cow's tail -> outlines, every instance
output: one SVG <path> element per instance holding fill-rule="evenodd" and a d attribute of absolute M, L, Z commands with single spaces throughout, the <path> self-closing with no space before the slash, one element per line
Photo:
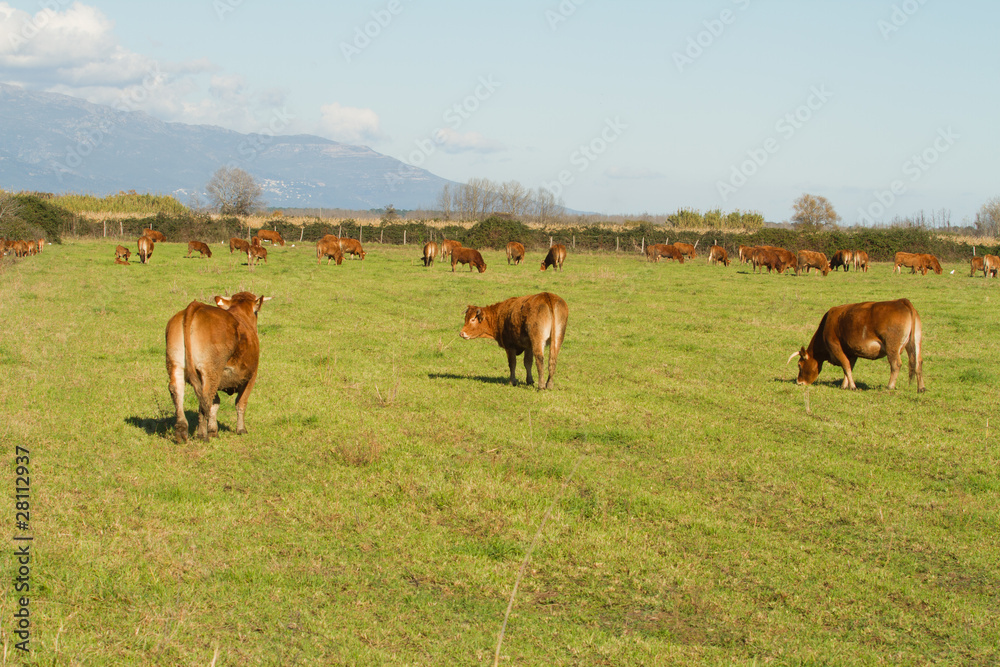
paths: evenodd
<path fill-rule="evenodd" d="M 911 303 L 907 300 L 911 313 L 911 328 L 910 337 L 907 343 L 906 348 L 908 356 L 908 372 L 909 380 L 912 382 L 915 376 L 922 376 L 922 325 L 920 317 L 918 313 Z"/>
<path fill-rule="evenodd" d="M 193 387 L 196 395 L 200 397 L 202 394 L 202 379 L 197 370 L 194 364 L 191 341 L 191 333 L 193 317 L 198 302 L 191 302 L 185 311 L 183 321 L 183 338 L 185 361 L 185 375 L 187 380 Z"/>
<path fill-rule="evenodd" d="M 563 312 L 566 308 L 564 301 L 553 295 L 549 298 L 549 303 L 552 320 L 552 328 L 550 334 L 550 345 L 548 365 L 548 373 L 550 379 L 554 376 L 556 362 L 565 333 L 565 326 L 568 319 L 568 312 Z M 540 384 L 541 378 L 538 379 Z"/>

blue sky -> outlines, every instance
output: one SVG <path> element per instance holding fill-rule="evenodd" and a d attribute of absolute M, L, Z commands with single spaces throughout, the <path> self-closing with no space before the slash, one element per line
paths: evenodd
<path fill-rule="evenodd" d="M 346 3 L 262 2 L 251 0 L 177 0 L 173 3 L 21 1 L 0 2 L 0 80 L 112 104 L 122 100 L 163 120 L 221 125 L 235 130 L 314 134 L 361 144 L 462 183 L 475 176 L 551 188 L 573 209 L 613 213 L 668 213 L 682 207 L 758 210 L 774 222 L 789 218 L 793 200 L 804 192 L 828 197 L 848 225 L 947 208 L 953 224 L 970 221 L 983 203 L 1000 194 L 996 170 L 999 44 L 995 37 L 1000 5 L 985 2 L 720 0 L 709 2 L 675 2 L 578 0 L 490 3 L 406 0 Z"/>

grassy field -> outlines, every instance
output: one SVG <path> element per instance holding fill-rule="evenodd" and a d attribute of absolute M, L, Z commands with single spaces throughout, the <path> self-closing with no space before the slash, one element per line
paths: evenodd
<path fill-rule="evenodd" d="M 490 664 L 517 574 L 549 506 L 553 507 L 519 585 L 501 651 L 501 664 L 995 664 L 1000 658 L 1000 514 L 998 379 L 1000 282 L 968 277 L 968 265 L 947 265 L 943 276 L 895 275 L 883 264 L 864 275 L 755 276 L 742 266 L 710 267 L 703 262 L 647 264 L 636 255 L 570 254 L 563 273 L 539 272 L 540 253 L 511 268 L 500 253 L 484 252 L 489 268 L 483 275 L 418 265 L 419 248 L 369 246 L 366 260 L 317 266 L 311 245 L 270 249 L 269 264 L 251 272 L 220 246 L 213 259 L 185 259 L 185 244 L 158 243 L 149 265 L 114 266 L 114 243 L 81 242 L 53 246 L 0 272 L 0 401 L 8 543 L 0 567 L 0 613 L 5 663 L 23 662 L 12 635 L 15 444 L 31 451 L 31 660 L 38 665 Z M 223 395 L 220 438 L 176 445 L 164 361 L 165 322 L 188 303 L 241 290 L 275 297 L 260 311 L 261 369 L 247 412 L 249 435 L 236 437 L 233 401 Z M 904 380 L 890 393 L 886 360 L 858 362 L 855 392 L 841 391 L 841 369 L 827 366 L 809 392 L 795 385 L 789 354 L 807 344 L 825 310 L 839 303 L 906 296 L 924 319 L 925 395 Z M 546 290 L 560 294 L 571 308 L 553 392 L 508 386 L 505 354 L 491 341 L 458 339 L 465 307 Z M 198 406 L 189 388 L 186 403 L 192 430 Z"/>

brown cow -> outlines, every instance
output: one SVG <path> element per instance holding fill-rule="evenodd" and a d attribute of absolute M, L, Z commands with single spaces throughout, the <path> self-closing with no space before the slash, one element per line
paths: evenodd
<path fill-rule="evenodd" d="M 712 245 L 709 250 L 708 258 L 708 262 L 714 264 L 722 263 L 727 267 L 731 264 L 726 250 L 722 246 Z"/>
<path fill-rule="evenodd" d="M 130 265 L 130 264 L 127 260 L 120 257 L 116 255 L 114 262 L 117 265 Z"/>
<path fill-rule="evenodd" d="M 229 247 L 231 254 L 237 249 L 243 253 L 249 253 L 250 243 L 247 241 L 236 237 L 232 237 L 229 241 Z"/>
<path fill-rule="evenodd" d="M 751 262 L 753 265 L 755 274 L 762 267 L 766 267 L 769 274 L 775 269 L 780 275 L 785 270 L 786 266 L 781 257 L 775 250 L 763 246 L 754 248 L 751 252 Z"/>
<path fill-rule="evenodd" d="M 974 257 L 970 258 L 970 277 L 973 277 L 977 272 L 981 271 L 984 273 L 984 277 L 986 277 L 986 272 L 984 266 L 984 262 L 983 257 L 979 256 Z"/>
<path fill-rule="evenodd" d="M 854 250 L 853 255 L 855 270 L 867 273 L 869 268 L 869 256 L 867 252 L 862 250 Z"/>
<path fill-rule="evenodd" d="M 798 261 L 796 255 L 790 251 L 781 247 L 769 246 L 761 246 L 776 253 L 781 261 L 783 269 L 793 269 L 798 275 Z"/>
<path fill-rule="evenodd" d="M 432 266 L 436 255 L 438 251 L 438 243 L 430 241 L 423 246 L 423 262 L 425 267 Z"/>
<path fill-rule="evenodd" d="M 256 234 L 256 237 L 261 241 L 269 241 L 273 244 L 277 243 L 278 245 L 283 246 L 285 245 L 285 241 L 279 232 L 265 229 L 259 229 Z"/>
<path fill-rule="evenodd" d="M 462 247 L 462 245 L 459 241 L 444 239 L 440 245 L 440 255 L 439 259 L 442 259 L 447 256 L 451 254 L 454 249 Z"/>
<path fill-rule="evenodd" d="M 261 307 L 270 297 L 258 297 L 248 292 L 239 292 L 228 298 L 214 296 L 217 307 L 195 301 L 169 319 L 165 333 L 168 386 L 176 408 L 175 439 L 186 443 L 188 426 L 183 407 L 185 384 L 191 384 L 199 401 L 199 419 L 196 436 L 205 440 L 218 435 L 217 415 L 220 403 L 218 392 L 236 393 L 237 435 L 246 433 L 244 415 L 250 393 L 256 380 L 260 349 L 257 331 L 257 315 Z"/>
<path fill-rule="evenodd" d="M 983 259 L 983 265 L 984 277 L 992 276 L 993 278 L 997 278 L 1000 271 L 1000 257 L 988 254 Z"/>
<path fill-rule="evenodd" d="M 684 262 L 684 255 L 672 244 L 650 244 L 646 249 L 647 261 L 652 261 L 659 262 L 661 256 L 669 259 L 679 261 L 682 265 Z"/>
<path fill-rule="evenodd" d="M 207 244 L 193 240 L 188 242 L 188 251 L 187 256 L 189 257 L 195 251 L 199 252 L 201 256 L 211 258 L 212 255 L 211 250 Z"/>
<path fill-rule="evenodd" d="M 352 257 L 357 256 L 362 260 L 364 259 L 366 254 L 359 241 L 349 238 L 340 238 L 339 242 L 341 250 L 345 255 L 350 254 Z"/>
<path fill-rule="evenodd" d="M 143 235 L 151 239 L 155 242 L 165 242 L 166 240 L 165 236 L 161 232 L 150 229 L 143 229 Z"/>
<path fill-rule="evenodd" d="M 149 258 L 154 250 L 155 244 L 152 238 L 145 235 L 137 239 L 138 254 L 142 263 L 147 264 Z"/>
<path fill-rule="evenodd" d="M 13 248 L 15 256 L 21 258 L 29 256 L 30 252 L 29 246 L 24 240 L 18 240 L 14 242 Z"/>
<path fill-rule="evenodd" d="M 931 269 L 939 275 L 943 272 L 939 262 L 935 256 L 931 254 L 918 254 L 901 252 L 897 252 L 894 258 L 894 272 L 901 272 L 901 267 L 905 266 L 911 268 L 911 274 L 920 271 L 922 275 L 926 275 L 928 270 Z"/>
<path fill-rule="evenodd" d="M 833 256 L 830 261 L 831 270 L 837 271 L 842 266 L 847 273 L 853 261 L 853 253 L 849 250 L 838 250 Z"/>
<path fill-rule="evenodd" d="M 451 262 L 452 272 L 454 272 L 456 264 L 468 264 L 471 273 L 473 267 L 477 268 L 480 274 L 486 271 L 486 265 L 481 253 L 477 250 L 461 247 L 453 247 L 451 251 Z"/>
<path fill-rule="evenodd" d="M 750 246 L 740 245 L 738 248 L 738 253 L 740 261 L 745 264 L 750 262 L 750 254 L 754 247 Z"/>
<path fill-rule="evenodd" d="M 695 259 L 697 255 L 694 245 L 682 242 L 676 242 L 672 244 L 681 254 L 691 259 Z"/>
<path fill-rule="evenodd" d="M 792 354 L 788 361 L 799 355 L 797 384 L 808 385 L 815 382 L 825 361 L 841 367 L 844 372 L 842 388 L 857 389 L 852 373 L 857 358 L 874 359 L 888 357 L 890 367 L 889 390 L 894 389 L 902 361 L 902 351 L 906 349 L 909 365 L 909 377 L 911 382 L 916 375 L 919 393 L 925 391 L 922 375 L 922 329 L 920 316 L 907 298 L 892 301 L 847 304 L 831 308 L 824 316 L 808 347 Z"/>
<path fill-rule="evenodd" d="M 252 266 L 258 262 L 262 258 L 267 265 L 267 256 L 268 252 L 265 247 L 258 245 L 252 245 L 248 254 L 248 264 Z"/>
<path fill-rule="evenodd" d="M 115 255 L 116 259 L 123 258 L 127 261 L 130 257 L 131 253 L 129 249 L 128 249 L 123 246 L 120 245 L 116 246 Z"/>
<path fill-rule="evenodd" d="M 561 244 L 554 244 L 549 250 L 546 256 L 542 262 L 540 270 L 545 271 L 549 266 L 553 266 L 556 270 L 561 270 L 567 254 L 566 247 Z"/>
<path fill-rule="evenodd" d="M 798 270 L 805 269 L 807 275 L 811 268 L 815 268 L 822 272 L 822 276 L 827 276 L 830 271 L 830 265 L 824 253 L 804 250 L 798 253 Z"/>
<path fill-rule="evenodd" d="M 536 363 L 539 381 L 538 389 L 552 389 L 558 354 L 564 338 L 568 316 L 568 306 L 562 298 L 552 293 L 544 292 L 539 294 L 512 298 L 486 307 L 468 306 L 465 315 L 465 323 L 459 334 L 463 339 L 492 338 L 506 351 L 509 365 L 511 386 L 516 386 L 517 380 L 515 375 L 517 356 L 524 353 L 523 363 L 526 370 L 526 384 L 532 385 L 532 361 Z M 543 388 L 541 380 L 543 373 L 544 347 L 549 344 L 548 378 Z"/>
<path fill-rule="evenodd" d="M 523 244 L 519 242 L 513 241 L 507 244 L 506 251 L 508 266 L 513 261 L 514 265 L 518 265 L 523 261 L 525 254 L 525 249 Z"/>
<path fill-rule="evenodd" d="M 326 235 L 317 242 L 316 249 L 317 263 L 320 264 L 323 257 L 328 257 L 328 266 L 331 260 L 335 261 L 337 265 L 341 265 L 343 261 L 344 257 L 340 247 L 340 239 L 333 235 Z"/>
<path fill-rule="evenodd" d="M 41 253 L 43 249 L 45 244 L 45 240 L 44 238 L 40 238 L 35 242 L 37 245 L 37 253 Z"/>
<path fill-rule="evenodd" d="M 261 240 L 257 236 L 253 236 L 252 238 L 251 236 L 251 246 L 255 246 L 260 247 L 262 246 Z"/>

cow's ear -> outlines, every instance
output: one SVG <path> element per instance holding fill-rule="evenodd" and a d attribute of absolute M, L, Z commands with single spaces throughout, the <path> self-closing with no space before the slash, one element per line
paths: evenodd
<path fill-rule="evenodd" d="M 803 347 L 801 348 L 800 349 L 799 356 L 803 358 L 807 358 L 808 354 L 804 347 Z"/>
<path fill-rule="evenodd" d="M 230 300 L 224 297 L 220 296 L 215 296 L 214 299 L 218 307 L 224 310 L 228 310 L 230 307 Z"/>
<path fill-rule="evenodd" d="M 482 321 L 483 317 L 483 313 L 482 309 L 477 307 L 476 312 L 476 316 L 477 320 Z"/>

